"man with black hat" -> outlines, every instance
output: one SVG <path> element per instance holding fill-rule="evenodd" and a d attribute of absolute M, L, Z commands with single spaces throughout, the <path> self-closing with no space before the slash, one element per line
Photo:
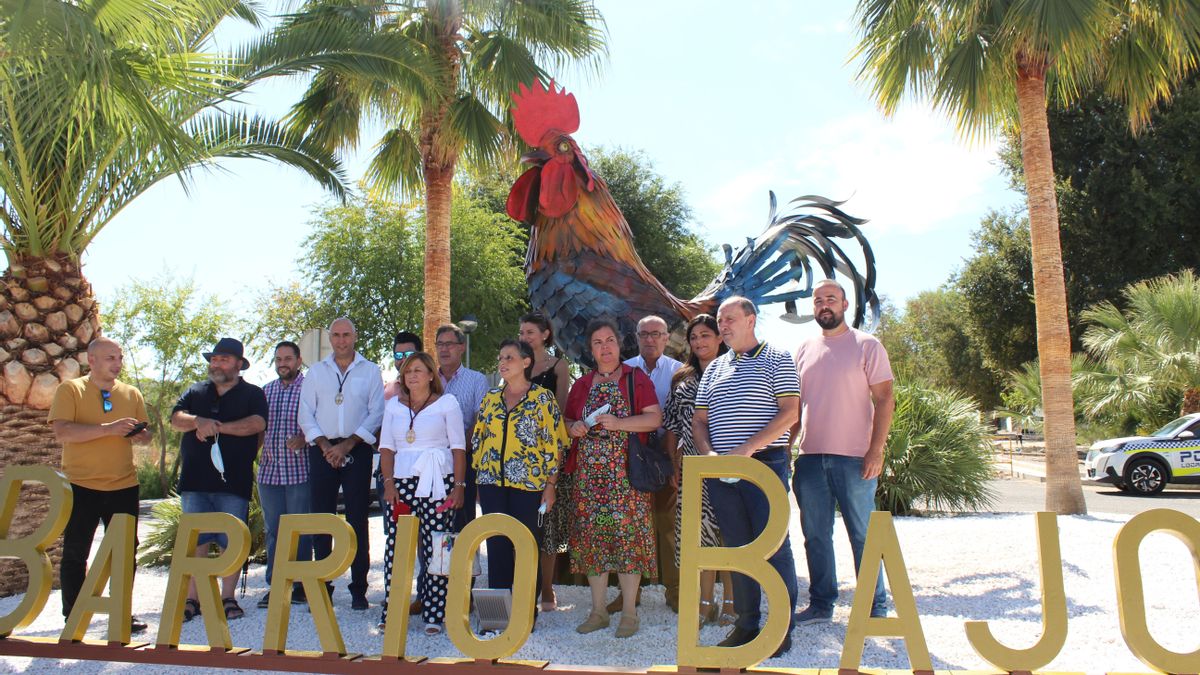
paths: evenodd
<path fill-rule="evenodd" d="M 259 434 L 265 431 L 269 405 L 262 389 L 243 380 L 239 373 L 249 367 L 241 342 L 232 338 L 221 338 L 211 352 L 202 354 L 209 363 L 209 379 L 191 386 L 178 400 L 171 417 L 172 428 L 183 433 L 180 450 L 182 463 L 179 485 L 183 513 L 225 512 L 247 522 L 253 479 L 253 467 L 259 443 Z M 226 620 L 241 618 L 245 614 L 233 596 L 238 575 L 236 571 L 222 580 L 222 594 Z M 223 549 L 228 545 L 223 534 L 200 534 L 195 555 L 204 557 L 212 543 Z M 200 613 L 195 584 L 192 580 L 184 613 L 184 621 L 189 621 Z"/>

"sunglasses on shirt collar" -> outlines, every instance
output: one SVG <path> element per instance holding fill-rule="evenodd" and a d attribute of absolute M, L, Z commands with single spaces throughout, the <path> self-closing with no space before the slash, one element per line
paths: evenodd
<path fill-rule="evenodd" d="M 101 390 L 102 402 L 102 408 L 104 413 L 110 413 L 113 409 L 113 404 L 111 398 L 111 392 L 108 390 Z"/>

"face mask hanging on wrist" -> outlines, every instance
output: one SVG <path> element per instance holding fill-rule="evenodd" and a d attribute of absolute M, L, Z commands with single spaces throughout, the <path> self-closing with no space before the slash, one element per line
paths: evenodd
<path fill-rule="evenodd" d="M 219 434 L 216 434 L 210 451 L 210 458 L 213 466 L 218 471 L 223 482 L 227 482 L 225 476 L 225 468 L 219 444 Z"/>

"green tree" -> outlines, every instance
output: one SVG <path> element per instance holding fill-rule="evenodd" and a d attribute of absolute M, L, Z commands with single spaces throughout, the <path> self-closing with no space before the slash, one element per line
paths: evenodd
<path fill-rule="evenodd" d="M 995 372 L 1002 373 L 1012 371 L 1037 358 L 1035 305 L 1033 299 L 1032 267 L 1028 220 L 1015 215 L 992 211 L 985 216 L 973 237 L 974 252 L 951 282 L 962 296 L 965 307 L 964 316 L 968 332 L 978 344 L 985 364 Z"/>
<path fill-rule="evenodd" d="M 1200 58 L 1200 6 L 1188 3 L 1101 2 L 1062 0 L 1055 2 L 1010 2 L 1006 0 L 915 0 L 908 2 L 860 0 L 857 15 L 863 38 L 856 54 L 864 59 L 860 76 L 871 81 L 874 95 L 886 112 L 892 114 L 909 91 L 930 99 L 934 107 L 946 111 L 966 134 L 990 133 L 1006 123 L 1019 128 L 1030 223 L 1038 350 L 1041 373 L 1047 447 L 1047 509 L 1062 513 L 1086 512 L 1077 467 L 1071 384 L 1071 346 L 1047 110 L 1048 96 L 1064 102 L 1077 100 L 1081 92 L 1099 86 L 1124 105 L 1134 129 L 1146 124 L 1153 106 L 1170 96 L 1170 87 L 1190 75 Z"/>
<path fill-rule="evenodd" d="M 291 60 L 257 68 L 244 59 L 211 51 L 213 30 L 226 16 L 256 22 L 251 6 L 236 0 L 146 0 L 138 2 L 110 2 L 103 0 L 0 0 L 0 243 L 8 265 L 0 280 L 0 337 L 6 344 L 0 356 L 0 406 L 8 407 L 0 426 L 15 425 L 28 418 L 43 418 L 59 382 L 79 375 L 86 360 L 83 350 L 101 327 L 93 291 L 80 269 L 80 257 L 91 241 L 131 202 L 165 177 L 186 179 L 188 170 L 226 158 L 251 157 L 278 161 L 300 169 L 338 195 L 346 189 L 339 164 L 331 154 L 269 120 L 241 109 L 237 101 L 250 84 L 270 75 L 294 72 L 311 62 L 311 55 L 294 54 Z M 0 434 L 0 449 L 0 466 L 26 462 L 59 465 L 62 450 L 47 426 L 36 443 L 23 434 Z M 11 536 L 23 536 L 41 517 L 42 506 L 36 506 L 18 513 Z M 349 68 L 364 58 L 344 51 Z"/>
<path fill-rule="evenodd" d="M 1200 280 L 1192 270 L 1186 270 L 1178 274 L 1135 283 L 1126 288 L 1123 295 L 1125 310 L 1106 300 L 1084 311 L 1083 318 L 1090 324 L 1083 336 L 1086 351 L 1103 368 L 1093 368 L 1077 375 L 1077 380 L 1087 392 L 1083 402 L 1092 415 L 1125 417 L 1131 414 L 1142 421 L 1145 427 L 1157 427 L 1176 415 L 1200 411 Z M 1156 412 L 1160 415 L 1157 419 L 1147 414 Z M 1170 402 L 1165 411 L 1160 403 Z"/>
<path fill-rule="evenodd" d="M 426 231 L 424 261 L 425 296 L 423 321 L 425 341 L 433 343 L 435 326 L 450 321 L 452 277 L 451 243 L 453 181 L 460 157 L 475 165 L 491 165 L 512 154 L 505 122 L 511 92 L 538 79 L 549 79 L 547 71 L 578 62 L 597 70 L 605 53 L 603 19 L 589 0 L 491 0 L 471 3 L 457 0 L 404 0 L 400 2 L 311 0 L 281 28 L 281 39 L 307 41 L 326 32 L 363 39 L 376 38 L 418 43 L 425 57 L 424 70 L 433 86 L 407 78 L 353 77 L 332 70 L 319 72 L 291 114 L 294 129 L 302 129 L 329 150 L 358 144 L 361 118 L 383 119 L 390 126 L 374 149 L 365 182 L 378 193 L 412 196 L 424 188 Z"/>
<path fill-rule="evenodd" d="M 338 316 L 346 315 L 355 321 L 359 335 L 358 350 L 369 358 L 389 364 L 395 331 L 418 328 L 422 319 L 424 229 L 421 209 L 368 198 L 319 209 L 310 225 L 314 229 L 304 244 L 303 283 L 274 288 L 263 298 L 257 328 L 259 350 L 265 351 L 279 339 L 296 336 L 308 328 L 323 327 Z M 472 336 L 472 365 L 489 365 L 496 356 L 500 340 L 517 334 L 516 320 L 527 305 L 521 254 L 526 240 L 519 225 L 478 205 L 474 200 L 459 197 L 452 206 L 451 256 L 455 267 L 453 316 L 476 315 L 480 327 Z"/>
<path fill-rule="evenodd" d="M 1200 235 L 1194 215 L 1200 211 L 1200 156 L 1195 141 L 1195 129 L 1200 123 L 1200 78 L 1192 76 L 1174 91 L 1171 101 L 1155 111 L 1142 133 L 1132 133 L 1121 105 L 1098 91 L 1066 107 L 1051 107 L 1048 118 L 1059 199 L 1063 255 L 1073 334 L 1077 344 L 1083 327 L 1075 321 L 1086 307 L 1107 300 L 1121 305 L 1124 288 L 1134 282 L 1200 266 Z M 1024 182 L 1017 137 L 1007 133 L 1001 159 L 1018 187 Z"/>
<path fill-rule="evenodd" d="M 944 390 L 957 390 L 969 396 L 985 409 L 994 409 L 1000 402 L 1001 381 L 994 372 L 984 365 L 980 347 L 968 331 L 968 312 L 963 294 L 951 286 L 921 293 L 907 302 L 903 316 L 892 320 L 876 333 L 887 349 L 897 376 L 908 382 L 919 381 Z"/>
<path fill-rule="evenodd" d="M 219 337 L 240 334 L 239 325 L 230 309 L 216 296 L 201 297 L 192 279 L 178 280 L 166 272 L 154 280 L 136 281 L 116 291 L 104 316 L 103 326 L 106 334 L 123 346 L 125 362 L 121 378 L 137 387 L 145 398 L 151 431 L 158 446 L 158 471 L 163 493 L 169 492 L 167 460 L 170 449 L 178 447 L 178 434 L 171 430 L 169 421 L 175 403 L 188 386 L 207 377 L 207 367 L 201 353 L 211 348 Z M 176 462 L 171 473 L 179 469 Z"/>

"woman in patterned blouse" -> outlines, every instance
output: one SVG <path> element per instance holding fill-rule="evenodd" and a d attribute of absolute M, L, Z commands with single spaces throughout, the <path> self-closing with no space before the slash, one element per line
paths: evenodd
<path fill-rule="evenodd" d="M 665 444 L 673 459 L 676 467 L 675 485 L 680 486 L 682 456 L 697 454 L 692 441 L 692 420 L 699 381 L 709 363 L 729 349 L 720 338 L 717 321 L 710 315 L 700 314 L 688 322 L 685 335 L 689 345 L 689 356 L 686 363 L 673 375 L 671 391 L 664 409 L 663 425 L 667 432 Z M 718 605 L 714 602 L 716 571 L 701 571 L 700 622 L 702 626 L 717 621 Z M 702 483 L 700 542 L 702 546 L 721 546 L 715 512 Z M 736 618 L 733 612 L 733 594 L 730 572 L 722 572 L 723 606 L 720 616 L 720 625 L 731 625 Z M 682 500 L 677 500 L 677 510 L 675 522 L 676 548 L 675 555 L 678 566 L 681 528 Z"/>
<path fill-rule="evenodd" d="M 568 444 L 567 430 L 553 393 L 529 381 L 534 361 L 532 348 L 528 344 L 506 339 L 501 345 L 498 358 L 498 371 L 505 384 L 489 391 L 482 401 L 472 437 L 473 465 L 476 470 L 479 500 L 483 514 L 502 513 L 512 516 L 529 528 L 536 538 L 540 537 L 539 508 L 544 505 L 546 510 L 553 506 L 560 459 Z M 515 562 L 512 542 L 504 537 L 494 537 L 487 541 L 489 589 L 512 588 Z"/>

